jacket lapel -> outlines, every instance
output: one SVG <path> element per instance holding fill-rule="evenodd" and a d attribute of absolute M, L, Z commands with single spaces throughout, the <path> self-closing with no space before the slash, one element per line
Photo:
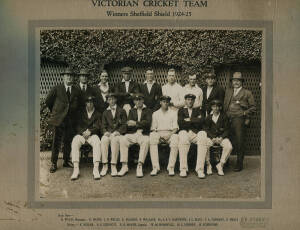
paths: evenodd
<path fill-rule="evenodd" d="M 66 89 L 63 83 L 61 86 L 62 96 L 63 94 L 63 98 L 67 103 L 68 101 L 68 97 L 66 91 Z"/>
<path fill-rule="evenodd" d="M 216 88 L 217 87 L 213 86 L 212 90 L 208 98 L 209 101 L 215 94 Z"/>
<path fill-rule="evenodd" d="M 225 104 L 225 108 L 227 109 L 232 98 L 233 94 L 233 88 L 230 88 L 229 90 L 229 94 L 227 99 L 224 104 Z"/>
<path fill-rule="evenodd" d="M 184 108 L 184 113 L 186 118 L 190 117 L 189 116 L 188 109 L 186 108 Z"/>

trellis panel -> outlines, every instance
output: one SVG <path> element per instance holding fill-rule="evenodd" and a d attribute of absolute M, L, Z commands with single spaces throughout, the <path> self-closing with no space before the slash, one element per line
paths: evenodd
<path fill-rule="evenodd" d="M 260 154 L 261 138 L 261 86 L 260 88 L 261 80 L 261 75 L 260 66 L 245 66 L 240 70 L 245 78 L 244 87 L 252 91 L 257 105 L 257 111 L 255 115 L 252 119 L 251 125 L 247 131 L 245 145 L 246 154 L 255 155 Z M 52 87 L 62 82 L 62 78 L 59 74 L 66 66 L 63 64 L 46 61 L 42 61 L 40 72 L 41 76 L 40 87 L 40 94 L 41 98 L 45 98 L 45 97 Z M 155 81 L 162 85 L 167 82 L 167 73 L 170 66 L 162 64 L 135 63 L 133 62 L 128 64 L 133 68 L 133 74 L 132 79 L 139 83 L 145 82 L 145 75 L 146 68 L 150 66 L 154 69 Z M 122 80 L 121 68 L 129 63 L 111 63 L 103 67 L 109 72 L 109 82 L 113 85 Z M 225 88 L 229 86 L 229 80 L 233 72 L 232 67 L 225 66 L 216 70 L 217 78 L 217 84 Z M 178 80 L 181 84 L 187 81 L 186 77 L 181 75 L 180 67 L 175 67 Z"/>

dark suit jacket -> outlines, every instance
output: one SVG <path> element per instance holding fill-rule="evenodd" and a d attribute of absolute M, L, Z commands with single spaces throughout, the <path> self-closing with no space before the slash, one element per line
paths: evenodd
<path fill-rule="evenodd" d="M 229 129 L 230 127 L 229 120 L 225 113 L 223 112 L 221 112 L 217 121 L 217 123 L 214 123 L 213 119 L 212 121 L 212 114 L 208 115 L 205 120 L 204 130 L 207 132 L 207 136 L 210 138 L 214 138 L 218 137 L 227 138 L 229 135 Z"/>
<path fill-rule="evenodd" d="M 129 113 L 128 120 L 131 120 L 136 121 L 136 126 L 127 126 L 127 133 L 135 133 L 138 129 L 142 129 L 143 131 L 142 133 L 145 135 L 149 135 L 151 126 L 152 116 L 152 112 L 151 110 L 147 108 L 143 108 L 142 110 L 141 117 L 140 121 L 138 121 L 138 117 L 137 110 L 136 108 L 132 108 Z"/>
<path fill-rule="evenodd" d="M 115 88 L 114 92 L 118 95 L 118 105 L 121 107 L 123 107 L 124 104 L 130 104 L 133 108 L 134 104 L 133 101 L 130 95 L 130 94 L 135 93 L 140 93 L 140 89 L 139 84 L 131 80 L 129 84 L 128 92 L 126 92 L 126 89 L 125 82 L 122 82 L 116 85 Z"/>
<path fill-rule="evenodd" d="M 146 83 L 141 84 L 140 88 L 141 92 L 144 96 L 144 103 L 147 107 L 153 111 L 155 111 L 159 109 L 160 107 L 160 98 L 162 95 L 162 89 L 160 85 L 155 82 L 152 86 L 150 93 L 149 92 Z"/>
<path fill-rule="evenodd" d="M 94 95 L 93 90 L 93 88 L 91 86 L 87 85 L 87 87 L 86 91 L 81 90 L 80 86 L 79 84 L 75 86 L 78 90 L 80 93 L 79 108 L 80 111 L 83 111 L 85 108 L 85 99 L 87 95 Z"/>
<path fill-rule="evenodd" d="M 96 110 L 102 114 L 107 108 L 108 107 L 108 103 L 105 101 L 103 99 L 100 89 L 98 85 L 96 85 L 93 89 L 94 94 L 95 98 L 95 106 Z M 113 90 L 113 89 L 110 84 L 109 87 L 109 93 L 114 91 Z"/>
<path fill-rule="evenodd" d="M 185 121 L 184 119 L 189 117 L 188 109 L 183 107 L 178 110 L 178 121 L 179 129 L 188 131 L 191 130 L 195 133 L 197 133 L 201 130 L 202 130 L 205 118 L 205 116 L 204 111 L 199 108 L 193 108 L 192 111 L 191 117 L 191 121 Z M 198 117 L 201 116 L 200 118 Z"/>
<path fill-rule="evenodd" d="M 72 85 L 71 89 L 70 102 L 68 99 L 66 91 L 64 84 L 60 84 L 60 85 L 53 87 L 47 96 L 45 102 L 46 106 L 48 107 L 51 112 L 50 119 L 49 117 L 48 123 L 55 126 L 60 126 L 61 124 L 64 120 L 67 114 L 74 126 L 76 121 L 78 113 L 79 106 L 80 100 L 80 93 L 78 89 Z"/>
<path fill-rule="evenodd" d="M 76 130 L 78 135 L 79 133 L 81 136 L 83 132 L 87 129 L 88 129 L 91 131 L 91 135 L 97 134 L 96 135 L 100 136 L 101 124 L 101 114 L 95 110 L 92 115 L 91 118 L 88 118 L 88 115 L 86 109 L 84 109 L 79 116 L 78 124 Z"/>
<path fill-rule="evenodd" d="M 239 101 L 240 106 L 241 110 L 240 116 L 243 116 L 244 111 L 245 113 L 247 118 L 248 118 L 255 113 L 256 109 L 256 104 L 254 98 L 252 94 L 249 90 L 242 88 L 239 92 L 235 98 Z M 229 88 L 226 92 L 225 94 L 224 105 L 224 110 L 228 115 L 228 111 L 230 103 L 233 97 L 233 92 L 234 92 L 233 88 Z"/>
<path fill-rule="evenodd" d="M 111 132 L 117 131 L 122 135 L 126 133 L 127 122 L 127 118 L 126 111 L 123 109 L 117 106 L 116 111 L 115 117 L 114 119 L 111 110 L 106 109 L 103 113 L 102 116 L 102 134 L 104 134 L 106 132 Z"/>
<path fill-rule="evenodd" d="M 202 108 L 208 113 L 206 114 L 210 114 L 211 110 L 211 106 L 210 105 L 211 101 L 216 100 L 220 100 L 223 104 L 224 99 L 224 95 L 225 95 L 224 89 L 220 86 L 214 85 L 212 90 L 210 94 L 208 100 L 207 97 L 207 85 L 202 88 L 203 93 L 203 97 Z"/>

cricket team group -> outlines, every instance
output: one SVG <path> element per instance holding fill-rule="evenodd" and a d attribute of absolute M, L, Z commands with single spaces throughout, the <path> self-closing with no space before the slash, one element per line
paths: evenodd
<path fill-rule="evenodd" d="M 47 123 L 53 127 L 53 138 L 50 173 L 56 172 L 58 158 L 61 142 L 63 142 L 63 167 L 70 167 L 74 169 L 70 180 L 77 180 L 80 175 L 79 164 L 82 145 L 90 145 L 92 149 L 94 167 L 92 173 L 94 179 L 98 180 L 109 172 L 113 177 L 126 175 L 128 171 L 128 160 L 130 146 L 134 144 L 139 145 L 139 153 L 136 174 L 137 178 L 143 177 L 143 165 L 149 151 L 152 166 L 151 177 L 156 175 L 161 171 L 160 167 L 158 145 L 169 145 L 170 149 L 167 171 L 170 176 L 175 176 L 174 167 L 179 155 L 180 177 L 187 177 L 189 171 L 188 158 L 191 143 L 197 144 L 196 171 L 198 177 L 202 179 L 213 173 L 209 151 L 212 146 L 219 146 L 222 150 L 219 162 L 216 166 L 218 175 L 224 176 L 223 166 L 234 149 L 237 156 L 234 172 L 243 170 L 244 148 L 244 141 L 246 129 L 249 124 L 251 116 L 255 113 L 256 107 L 254 98 L 251 92 L 243 87 L 244 78 L 241 72 L 234 72 L 231 78 L 231 86 L 226 91 L 216 84 L 216 76 L 213 72 L 205 75 L 206 86 L 200 88 L 197 84 L 197 75 L 188 75 L 188 84 L 182 86 L 177 83 L 176 69 L 169 69 L 167 75 L 167 83 L 161 87 L 155 80 L 155 74 L 153 68 L 148 68 L 145 73 L 145 82 L 139 84 L 132 80 L 133 69 L 126 65 L 122 70 L 122 80 L 113 87 L 109 84 L 109 74 L 104 69 L 99 76 L 99 83 L 93 87 L 87 84 L 90 74 L 84 68 L 76 75 L 70 67 L 61 72 L 63 83 L 52 88 L 45 99 L 45 104 L 51 112 Z M 74 84 L 74 78 L 78 75 L 80 84 Z M 117 165 L 119 159 L 122 166 L 118 172 Z M 102 167 L 100 171 L 100 162 Z"/>

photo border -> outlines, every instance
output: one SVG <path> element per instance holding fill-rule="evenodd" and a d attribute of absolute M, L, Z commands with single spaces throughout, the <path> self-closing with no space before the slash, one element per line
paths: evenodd
<path fill-rule="evenodd" d="M 172 20 L 75 20 L 30 20 L 28 24 L 28 104 L 29 111 L 28 112 L 28 153 L 27 164 L 28 168 L 27 181 L 28 190 L 27 191 L 28 207 L 33 208 L 51 208 L 55 209 L 90 208 L 174 208 L 229 209 L 272 209 L 272 151 L 273 91 L 273 21 L 208 20 L 190 20 L 186 21 Z M 265 54 L 264 58 L 261 62 L 262 68 L 262 76 L 265 76 L 265 81 L 264 108 L 265 114 L 263 123 L 265 128 L 264 139 L 265 154 L 264 159 L 265 166 L 264 169 L 265 178 L 264 183 L 265 193 L 263 201 L 236 201 L 232 200 L 224 201 L 197 201 L 192 201 L 188 200 L 184 201 L 104 201 L 36 201 L 36 174 L 36 156 L 37 152 L 35 143 L 36 139 L 36 134 L 40 128 L 36 126 L 37 120 L 36 114 L 38 106 L 36 94 L 37 86 L 37 73 L 39 73 L 39 63 L 36 62 L 37 54 L 36 28 L 45 27 L 50 29 L 56 27 L 65 29 L 75 27 L 85 29 L 92 27 L 130 29 L 150 28 L 169 29 L 189 28 L 190 29 L 202 27 L 209 29 L 216 30 L 216 28 L 245 29 L 259 29 L 263 30 L 262 46 Z"/>

